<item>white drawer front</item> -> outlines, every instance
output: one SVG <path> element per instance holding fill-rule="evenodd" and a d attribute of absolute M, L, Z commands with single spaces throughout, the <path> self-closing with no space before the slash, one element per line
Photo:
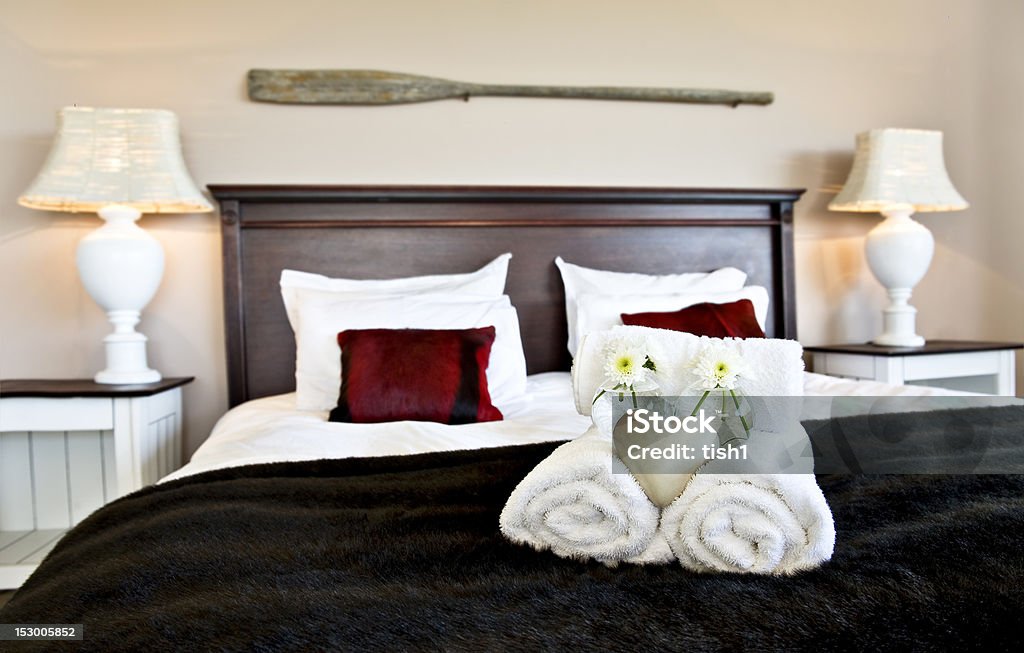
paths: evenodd
<path fill-rule="evenodd" d="M 875 357 L 858 355 L 840 354 L 825 354 L 825 369 L 820 373 L 843 377 L 851 377 L 863 379 L 875 379 Z"/>
<path fill-rule="evenodd" d="M 991 375 L 999 373 L 1001 356 L 999 351 L 983 351 L 981 352 L 911 356 L 905 358 L 905 379 L 910 380 L 917 380 L 986 375 Z"/>
<path fill-rule="evenodd" d="M 5 432 L 30 431 L 67 431 L 90 430 L 109 430 L 113 428 L 113 401 L 109 398 L 26 398 L 16 397 L 0 399 L 0 431 Z"/>

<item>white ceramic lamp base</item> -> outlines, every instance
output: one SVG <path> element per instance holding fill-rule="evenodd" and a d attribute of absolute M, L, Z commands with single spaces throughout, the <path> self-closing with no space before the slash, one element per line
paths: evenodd
<path fill-rule="evenodd" d="M 99 214 L 106 224 L 85 237 L 78 245 L 76 259 L 83 286 L 100 307 L 106 311 L 115 330 L 104 339 L 106 351 L 106 368 L 95 376 L 95 382 L 106 384 L 128 384 L 149 383 L 161 380 L 160 373 L 148 367 L 146 351 L 147 337 L 135 330 L 141 311 L 154 295 L 160 283 L 164 268 L 164 252 L 159 242 L 135 224 L 141 214 L 136 208 L 112 204 L 100 210 Z"/>
<path fill-rule="evenodd" d="M 108 312 L 108 317 L 115 328 L 114 332 L 104 338 L 106 354 L 106 368 L 95 375 L 94 379 L 97 383 L 108 384 L 131 384 L 156 382 L 161 380 L 161 375 L 158 371 L 148 368 L 146 348 L 147 337 L 133 329 L 140 319 L 140 312 L 133 310 L 116 310 Z"/>
<path fill-rule="evenodd" d="M 918 347 L 925 345 L 925 339 L 916 333 L 915 323 L 917 310 L 909 304 L 913 287 L 923 278 L 929 267 L 934 251 L 934 240 L 929 230 L 911 218 L 912 206 L 899 205 L 882 212 L 886 219 L 869 232 L 865 244 L 865 251 L 869 266 L 877 279 L 887 290 L 890 302 L 883 312 L 883 333 L 873 340 L 874 344 L 890 346 Z"/>

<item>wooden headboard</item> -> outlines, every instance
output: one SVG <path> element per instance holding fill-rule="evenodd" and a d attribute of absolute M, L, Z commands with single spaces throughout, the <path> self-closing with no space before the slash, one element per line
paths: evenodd
<path fill-rule="evenodd" d="M 529 373 L 569 369 L 563 288 L 553 260 L 558 254 L 570 262 L 603 269 L 657 273 L 711 270 L 732 265 L 748 272 L 748 283 L 766 286 L 772 302 L 766 331 L 769 336 L 796 338 L 792 232 L 793 207 L 803 190 L 521 187 L 213 185 L 209 188 L 220 204 L 223 236 L 225 321 L 230 404 L 294 390 L 294 341 L 281 301 L 278 283 L 281 270 L 290 268 L 348 278 L 383 278 L 473 271 L 503 252 L 513 252 L 506 289 L 519 313 Z"/>

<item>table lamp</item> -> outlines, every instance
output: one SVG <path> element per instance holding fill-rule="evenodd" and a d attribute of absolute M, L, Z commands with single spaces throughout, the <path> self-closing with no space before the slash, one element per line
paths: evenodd
<path fill-rule="evenodd" d="M 106 367 L 94 377 L 98 384 L 134 384 L 160 381 L 161 374 L 147 366 L 146 337 L 135 330 L 142 310 L 157 291 L 164 271 L 164 254 L 160 243 L 136 224 L 142 213 L 204 213 L 213 209 L 190 178 L 182 158 L 176 114 L 164 110 L 67 107 L 59 112 L 57 137 L 41 172 L 17 202 L 25 207 L 68 212 L 95 212 L 106 222 L 81 240 L 76 250 L 76 262 L 81 280 L 87 292 L 106 313 L 115 330 L 105 338 Z"/>
<path fill-rule="evenodd" d="M 883 310 L 883 333 L 872 341 L 878 345 L 905 347 L 922 347 L 926 340 L 915 332 L 916 309 L 908 303 L 913 289 L 927 271 L 934 252 L 934 240 L 928 229 L 910 217 L 915 212 L 955 211 L 967 208 L 968 204 L 952 185 L 944 164 L 941 131 L 885 128 L 867 131 L 857 135 L 855 156 L 852 169 L 842 190 L 828 206 L 832 211 L 879 212 L 886 218 L 870 231 L 865 242 L 866 259 L 875 277 L 887 290 L 890 304 Z"/>

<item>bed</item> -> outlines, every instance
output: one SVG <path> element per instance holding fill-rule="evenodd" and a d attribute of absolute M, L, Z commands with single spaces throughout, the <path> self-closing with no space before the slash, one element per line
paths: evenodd
<path fill-rule="evenodd" d="M 232 408 L 188 465 L 167 480 L 100 509 L 68 534 L 0 614 L 3 623 L 84 623 L 86 650 L 173 649 L 260 650 L 338 649 L 740 649 L 1015 648 L 1024 577 L 1024 556 L 1016 535 L 1024 525 L 1024 480 L 1015 475 L 823 476 L 819 480 L 838 524 L 837 552 L 825 567 L 788 578 L 696 574 L 677 567 L 618 567 L 564 559 L 512 544 L 498 533 L 497 515 L 517 482 L 562 441 L 580 433 L 590 421 L 572 412 L 564 301 L 554 258 L 563 254 L 586 266 L 657 273 L 736 266 L 770 293 L 767 336 L 796 338 L 792 231 L 793 209 L 801 191 L 565 188 L 213 186 L 223 221 L 224 289 L 229 395 Z M 395 431 L 379 424 L 357 442 L 339 442 L 334 424 L 292 411 L 296 349 L 278 291 L 279 272 L 289 265 L 340 277 L 381 278 L 472 270 L 505 251 L 514 253 L 506 290 L 518 310 L 530 379 L 526 403 L 497 430 L 468 425 Z M 929 389 L 899 389 L 807 375 L 808 394 L 943 394 Z"/>

